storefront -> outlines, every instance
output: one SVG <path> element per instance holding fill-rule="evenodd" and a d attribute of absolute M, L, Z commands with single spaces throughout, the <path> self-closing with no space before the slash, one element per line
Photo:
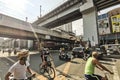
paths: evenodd
<path fill-rule="evenodd" d="M 118 8 L 113 10 L 112 10 L 107 13 L 99 16 L 98 21 L 98 26 L 99 36 L 100 44 L 109 44 L 113 43 L 111 44 L 120 43 L 120 8 Z M 102 17 L 101 19 L 100 16 L 102 16 Z M 104 15 L 104 18 L 103 16 Z"/>

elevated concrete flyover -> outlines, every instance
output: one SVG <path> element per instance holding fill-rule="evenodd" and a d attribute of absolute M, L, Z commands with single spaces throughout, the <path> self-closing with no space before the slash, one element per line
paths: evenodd
<path fill-rule="evenodd" d="M 120 0 L 68 0 L 68 1 L 56 8 L 52 11 L 47 14 L 33 23 L 34 24 L 39 26 L 40 29 L 40 27 L 53 28 L 64 24 L 78 19 L 83 18 L 83 24 L 84 28 L 83 26 L 84 34 L 84 40 L 87 41 L 89 39 L 94 46 L 96 45 L 94 44 L 99 44 L 99 38 L 98 38 L 99 36 L 97 26 L 97 14 L 98 16 L 97 12 L 99 11 L 115 5 L 120 4 Z M 97 34 L 94 34 L 95 33 Z"/>
<path fill-rule="evenodd" d="M 81 7 L 79 6 L 83 4 L 83 1 L 82 3 L 83 0 L 68 0 L 68 1 L 56 8 L 52 11 L 47 14 L 41 18 L 40 18 L 36 21 L 32 23 L 41 27 L 52 28 L 56 27 L 69 22 L 82 18 L 82 13 L 81 15 L 79 8 Z"/>
<path fill-rule="evenodd" d="M 84 39 L 86 41 L 90 40 L 92 46 L 98 45 L 99 43 L 99 38 L 98 27 L 97 23 L 99 23 L 97 21 L 98 11 L 102 10 L 115 5 L 120 4 L 120 0 L 86 0 L 86 2 L 82 5 L 80 7 L 80 12 L 82 13 L 83 21 Z"/>
<path fill-rule="evenodd" d="M 12 17 L 1 14 L 0 15 L 0 37 L 6 37 L 15 38 L 30 39 L 36 39 L 35 34 L 36 33 L 38 38 L 41 39 L 46 39 L 46 36 L 49 36 L 52 41 L 52 37 L 54 40 L 60 39 L 59 38 L 66 41 L 67 39 L 68 41 L 71 36 L 71 35 L 65 33 L 49 30 L 51 29 L 43 28 L 43 27 L 38 29 L 38 26 L 37 25 L 33 25 L 25 21 L 23 21 L 16 19 Z"/>
<path fill-rule="evenodd" d="M 62 25 L 66 23 L 74 21 L 83 17 L 82 14 L 83 16 L 83 14 L 80 9 L 80 6 L 84 5 L 84 4 L 90 2 L 88 1 L 90 0 L 68 0 L 69 1 L 67 1 L 50 12 L 44 16 L 40 18 L 34 22 L 32 23 L 41 27 L 52 28 Z M 90 1 L 91 1 L 92 1 L 93 5 L 97 10 L 98 11 L 99 11 L 106 8 L 119 4 L 120 4 L 120 0 L 91 0 Z M 90 5 L 85 5 L 87 6 L 88 6 Z"/>
<path fill-rule="evenodd" d="M 105 9 L 112 6 L 120 4 L 120 0 L 93 0 L 94 3 L 98 11 L 103 10 L 101 9 Z"/>

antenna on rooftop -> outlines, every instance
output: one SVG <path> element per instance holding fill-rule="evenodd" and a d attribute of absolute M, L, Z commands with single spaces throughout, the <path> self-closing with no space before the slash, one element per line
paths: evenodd
<path fill-rule="evenodd" d="M 26 23 L 28 21 L 28 17 L 24 17 L 26 18 Z"/>
<path fill-rule="evenodd" d="M 40 19 L 42 15 L 41 14 L 41 8 L 42 6 L 40 4 Z"/>

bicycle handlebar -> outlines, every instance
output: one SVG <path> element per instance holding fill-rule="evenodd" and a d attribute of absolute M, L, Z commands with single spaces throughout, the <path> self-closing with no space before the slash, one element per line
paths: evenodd
<path fill-rule="evenodd" d="M 47 60 L 50 61 L 54 61 L 52 58 L 51 60 Z"/>
<path fill-rule="evenodd" d="M 103 71 L 104 74 L 108 74 L 108 72 L 107 71 Z"/>

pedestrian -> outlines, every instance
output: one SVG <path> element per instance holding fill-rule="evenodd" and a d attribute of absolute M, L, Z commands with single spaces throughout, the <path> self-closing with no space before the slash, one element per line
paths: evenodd
<path fill-rule="evenodd" d="M 15 48 L 14 50 L 14 55 L 16 55 L 17 54 L 17 50 Z"/>
<path fill-rule="evenodd" d="M 10 50 L 12 49 L 8 49 L 8 55 L 10 56 L 12 51 Z"/>
<path fill-rule="evenodd" d="M 4 53 L 4 48 L 3 50 L 3 55 Z"/>
<path fill-rule="evenodd" d="M 13 74 L 13 78 L 15 78 L 12 80 L 26 80 L 27 79 L 26 72 L 27 71 L 32 75 L 33 75 L 29 67 L 30 64 L 29 63 L 27 60 L 27 58 L 28 54 L 24 52 L 22 52 L 22 51 L 18 53 L 18 61 L 11 66 L 8 71 L 5 77 L 5 80 L 9 80 L 10 75 Z"/>

